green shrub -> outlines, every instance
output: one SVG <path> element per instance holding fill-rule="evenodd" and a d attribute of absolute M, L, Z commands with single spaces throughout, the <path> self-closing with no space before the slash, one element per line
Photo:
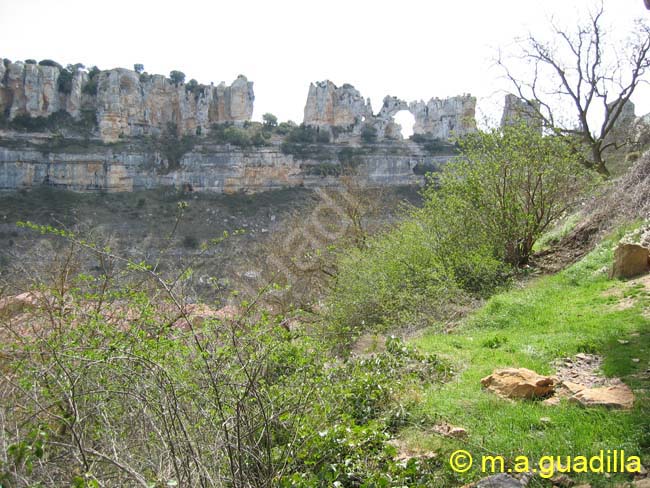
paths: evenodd
<path fill-rule="evenodd" d="M 241 303 L 242 314 L 234 320 L 206 316 L 204 321 L 191 324 L 183 320 L 190 302 L 181 294 L 189 269 L 179 270 L 180 275 L 162 275 L 159 267 L 147 262 L 116 261 L 115 266 L 96 273 L 76 275 L 69 261 L 54 259 L 52 282 L 39 283 L 39 291 L 66 304 L 66 314 L 52 313 L 48 305 L 34 305 L 29 319 L 48 327 L 28 341 L 10 339 L 3 351 L 2 405 L 5 416 L 0 432 L 7 441 L 0 446 L 0 478 L 5 484 L 35 486 L 45 480 L 53 486 L 129 486 L 140 485 L 181 486 L 220 485 L 247 486 L 253 477 L 260 486 L 298 487 L 361 486 L 433 486 L 435 461 L 414 459 L 405 464 L 396 459 L 396 448 L 388 443 L 416 396 L 424 385 L 445 381 L 449 373 L 448 365 L 432 355 L 424 355 L 395 338 L 388 339 L 385 351 L 370 357 L 339 360 L 331 355 L 332 342 L 323 336 L 312 337 L 304 330 L 286 331 L 282 319 L 248 303 Z M 106 256 L 116 251 L 106 248 L 90 251 L 86 240 L 72 261 Z M 73 233 L 23 222 L 24 227 L 68 239 L 77 240 Z M 85 465 L 81 453 L 89 453 L 108 462 Z M 129 470 L 122 469 L 122 459 L 129 459 Z M 70 440 L 76 437 L 83 440 L 84 446 Z"/>
<path fill-rule="evenodd" d="M 224 129 L 215 134 L 215 135 L 220 143 L 233 145 L 239 147 L 245 148 L 251 146 L 251 141 L 247 132 L 243 129 L 233 126 L 218 126 Z"/>
<path fill-rule="evenodd" d="M 196 79 L 191 79 L 185 86 L 186 91 L 194 94 L 197 96 L 199 95 L 202 89 L 202 87 L 198 82 Z"/>
<path fill-rule="evenodd" d="M 169 75 L 169 77 L 172 83 L 176 85 L 183 84 L 185 79 L 185 75 L 183 72 L 176 70 L 172 70 Z"/>
<path fill-rule="evenodd" d="M 160 150 L 168 161 L 168 170 L 173 171 L 180 168 L 183 156 L 194 148 L 196 141 L 194 136 L 179 135 L 179 130 L 176 124 L 172 123 L 168 123 L 166 128 L 159 138 L 157 138 L 156 143 Z"/>
<path fill-rule="evenodd" d="M 83 85 L 82 89 L 82 93 L 94 96 L 97 94 L 98 76 L 101 72 L 97 66 L 92 66 L 88 72 L 88 81 Z"/>
<path fill-rule="evenodd" d="M 463 283 L 469 288 L 476 286 L 466 276 L 463 281 L 456 279 L 455 267 L 463 267 L 473 273 L 477 282 L 489 281 L 484 274 L 495 273 L 501 266 L 477 250 L 460 258 L 460 249 L 453 253 L 453 248 L 463 244 L 450 242 L 451 237 L 446 230 L 439 232 L 427 222 L 422 222 L 415 215 L 393 230 L 369 239 L 366 249 L 352 249 L 343 254 L 338 262 L 339 272 L 335 288 L 329 298 L 328 317 L 345 333 L 355 334 L 358 330 L 391 327 L 405 324 L 422 325 L 422 321 L 439 319 L 445 317 L 445 305 L 461 298 L 463 294 Z"/>
<path fill-rule="evenodd" d="M 428 204 L 432 212 L 446 211 L 449 203 L 453 203 L 455 218 L 465 220 L 469 229 L 485 229 L 492 237 L 495 256 L 515 266 L 526 264 L 536 241 L 549 227 L 580 201 L 595 180 L 595 176 L 580 164 L 567 138 L 559 136 L 544 136 L 536 129 L 524 124 L 470 134 L 459 141 L 461 155 L 445 167 L 438 179 L 439 189 L 431 187 L 425 192 Z"/>
<path fill-rule="evenodd" d="M 262 117 L 264 126 L 268 128 L 274 128 L 278 126 L 278 120 L 276 116 L 270 113 L 264 113 Z"/>
<path fill-rule="evenodd" d="M 301 126 L 294 127 L 285 139 L 286 142 L 293 143 L 311 144 L 318 143 L 326 143 L 330 142 L 330 133 L 326 130 L 322 130 L 317 127 L 307 126 L 304 124 L 299 125 Z"/>
<path fill-rule="evenodd" d="M 283 122 L 279 123 L 275 130 L 276 133 L 282 135 L 286 135 L 293 131 L 297 126 L 293 121 L 289 121 L 287 122 Z"/>
<path fill-rule="evenodd" d="M 47 117 L 32 117 L 27 114 L 20 114 L 16 116 L 7 124 L 11 129 L 29 132 L 55 131 L 63 129 L 68 129 L 86 135 L 96 127 L 96 113 L 94 109 L 82 110 L 80 119 L 76 120 L 66 111 L 62 109 L 54 113 Z"/>
<path fill-rule="evenodd" d="M 407 219 L 394 229 L 369 240 L 366 248 L 349 250 L 341 255 L 336 285 L 329 298 L 327 311 L 332 322 L 345 333 L 362 329 L 401 325 L 421 325 L 425 322 L 445 318 L 454 308 L 454 303 L 490 295 L 507 281 L 514 266 L 522 264 L 528 257 L 536 240 L 547 227 L 578 201 L 592 181 L 591 175 L 574 159 L 569 146 L 563 139 L 552 136 L 545 137 L 531 128 L 523 126 L 472 134 L 459 143 L 464 156 L 448 163 L 424 191 L 425 207 L 411 212 Z"/>
<path fill-rule="evenodd" d="M 367 153 L 367 149 L 361 148 L 345 147 L 337 153 L 337 157 L 341 165 L 341 169 L 344 171 L 353 171 L 357 169 L 363 162 L 363 158 Z"/>
<path fill-rule="evenodd" d="M 63 66 L 56 62 L 52 60 L 48 59 L 43 59 L 45 60 L 41 60 L 38 64 L 42 66 L 55 67 L 62 71 L 63 67 Z"/>
<path fill-rule="evenodd" d="M 290 154 L 299 159 L 312 159 L 321 161 L 333 158 L 331 152 L 326 146 L 330 141 L 330 133 L 326 130 L 302 124 L 293 128 L 286 136 L 280 147 L 283 154 Z"/>
<path fill-rule="evenodd" d="M 364 125 L 364 126 L 361 132 L 361 138 L 364 143 L 372 143 L 376 142 L 377 138 L 377 131 L 375 127 L 368 125 Z"/>
<path fill-rule="evenodd" d="M 49 126 L 47 118 L 39 116 L 40 117 L 32 117 L 27 114 L 19 114 L 12 119 L 9 124 L 11 129 L 18 130 L 23 130 L 27 132 L 39 132 L 47 130 Z"/>

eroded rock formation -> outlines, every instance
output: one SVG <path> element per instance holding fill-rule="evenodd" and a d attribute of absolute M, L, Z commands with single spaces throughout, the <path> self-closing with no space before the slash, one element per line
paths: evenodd
<path fill-rule="evenodd" d="M 536 126 L 541 128 L 540 120 L 535 111 L 526 101 L 513 94 L 506 94 L 504 102 L 504 106 L 501 121 L 501 126 L 514 125 L 524 123 L 530 126 Z"/>
<path fill-rule="evenodd" d="M 401 138 L 401 128 L 394 120 L 394 116 L 403 109 L 411 112 L 415 118 L 414 133 L 428 136 L 435 139 L 448 140 L 454 136 L 461 136 L 476 130 L 475 112 L 476 98 L 469 95 L 464 95 L 443 99 L 433 98 L 427 102 L 421 101 L 414 101 L 410 103 L 393 96 L 385 97 L 382 107 L 375 116 L 372 112 L 370 101 L 363 98 L 358 90 L 348 84 L 338 87 L 331 80 L 310 84 L 303 123 L 312 127 L 347 129 L 356 134 L 365 126 L 374 128 L 379 139 Z"/>
<path fill-rule="evenodd" d="M 304 124 L 315 127 L 349 127 L 359 124 L 367 118 L 372 117 L 372 109 L 369 100 L 364 100 L 359 91 L 349 84 L 338 87 L 330 80 L 310 84 L 307 100 L 304 112 Z"/>
<path fill-rule="evenodd" d="M 433 98 L 426 103 L 422 101 L 410 103 L 409 108 L 415 117 L 414 134 L 430 134 L 437 139 L 447 140 L 454 136 L 463 136 L 476 130 L 475 110 L 476 106 L 476 98 L 470 95 L 463 95 L 443 99 Z"/>
<path fill-rule="evenodd" d="M 28 115 L 32 117 L 46 117 L 60 110 L 64 110 L 77 119 L 83 109 L 96 110 L 99 134 L 104 142 L 112 142 L 123 136 L 156 134 L 165 129 L 169 123 L 175 124 L 181 134 L 194 134 L 198 131 L 208 131 L 211 124 L 225 122 L 243 122 L 251 119 L 254 99 L 253 84 L 241 74 L 229 87 L 222 83 L 217 86 L 196 85 L 190 89 L 189 85 L 177 84 L 161 75 L 143 76 L 131 70 L 120 68 L 100 72 L 97 76 L 97 94 L 84 94 L 83 88 L 89 81 L 87 72 L 78 69 L 73 73 L 69 90 L 62 91 L 59 86 L 60 69 L 55 66 L 44 66 L 19 62 L 6 63 L 0 58 L 0 110 L 12 120 L 19 115 Z"/>

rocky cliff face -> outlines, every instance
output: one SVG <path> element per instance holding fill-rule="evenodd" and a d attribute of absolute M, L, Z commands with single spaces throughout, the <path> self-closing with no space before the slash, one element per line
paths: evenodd
<path fill-rule="evenodd" d="M 513 94 L 506 94 L 504 101 L 504 106 L 501 121 L 501 126 L 514 125 L 522 123 L 541 127 L 541 123 L 534 110 L 526 101 Z"/>
<path fill-rule="evenodd" d="M 415 117 L 414 134 L 431 134 L 435 139 L 448 140 L 454 136 L 459 137 L 475 131 L 476 127 L 475 113 L 476 103 L 476 98 L 470 95 L 464 95 L 444 99 L 432 98 L 426 104 L 422 101 L 410 103 L 409 109 Z"/>
<path fill-rule="evenodd" d="M 460 136 L 476 130 L 475 112 L 476 98 L 469 95 L 458 96 L 445 99 L 433 98 L 428 102 L 416 101 L 409 103 L 396 97 L 386 96 L 379 113 L 373 115 L 370 101 L 363 98 L 358 90 L 348 84 L 338 87 L 329 80 L 310 85 L 303 123 L 308 126 L 323 128 L 342 128 L 349 129 L 354 133 L 359 133 L 365 125 L 374 128 L 379 139 L 401 139 L 400 126 L 394 122 L 394 117 L 399 111 L 408 110 L 415 116 L 414 133 L 448 141 L 452 136 Z"/>
<path fill-rule="evenodd" d="M 243 122 L 252 119 L 254 96 L 252 83 L 242 75 L 229 87 L 222 83 L 216 87 L 212 86 L 200 86 L 193 91 L 187 90 L 185 85 L 176 85 L 161 75 L 155 75 L 143 82 L 137 73 L 122 68 L 100 73 L 97 92 L 97 112 L 100 135 L 105 142 L 117 141 L 118 137 L 160 133 L 170 123 L 176 124 L 179 133 L 193 135 L 198 132 L 207 133 L 211 124 L 223 122 Z"/>
<path fill-rule="evenodd" d="M 0 113 L 4 118 L 0 127 L 0 189 L 17 189 L 45 185 L 80 191 L 129 191 L 165 185 L 189 186 L 195 189 L 221 192 L 260 191 L 289 186 L 326 186 L 339 184 L 336 175 L 353 168 L 359 171 L 358 178 L 369 185 L 400 185 L 421 182 L 425 171 L 434 171 L 454 154 L 451 146 L 433 150 L 415 142 L 397 142 L 390 139 L 401 139 L 400 127 L 393 118 L 401 110 L 410 110 L 416 116 L 416 131 L 442 140 L 473 129 L 474 99 L 468 96 L 410 104 L 396 97 L 386 97 L 378 114 L 374 115 L 370 103 L 351 85 L 337 86 L 328 81 L 310 85 L 305 114 L 305 124 L 346 135 L 327 144 L 322 139 L 298 142 L 308 150 L 300 151 L 287 143 L 287 133 L 266 132 L 260 123 L 227 131 L 222 127 L 210 134 L 213 124 L 232 122 L 241 126 L 252 118 L 254 97 L 253 84 L 241 75 L 230 85 L 177 84 L 160 75 L 141 74 L 123 68 L 101 71 L 13 62 L 0 59 Z M 176 128 L 176 134 L 169 134 L 170 123 Z M 199 136 L 184 139 L 180 135 Z"/>
<path fill-rule="evenodd" d="M 310 84 L 307 100 L 304 112 L 304 124 L 315 127 L 351 127 L 359 124 L 367 118 L 372 117 L 372 109 L 369 101 L 364 100 L 359 91 L 349 84 L 338 87 L 330 81 L 325 81 Z"/>
<path fill-rule="evenodd" d="M 6 63 L 0 58 L 0 109 L 11 120 L 20 114 L 35 117 L 46 117 L 60 110 L 65 110 L 75 118 L 79 117 L 82 109 L 96 110 L 100 138 L 105 142 L 113 142 L 122 137 L 160 133 L 170 123 L 176 124 L 179 133 L 195 135 L 198 131 L 207 132 L 213 123 L 230 122 L 240 123 L 251 120 L 254 100 L 253 83 L 240 75 L 229 87 L 222 83 L 217 86 L 198 85 L 191 88 L 183 84 L 177 85 L 161 75 L 141 76 L 134 71 L 118 68 L 98 73 L 96 94 L 84 94 L 84 86 L 89 83 L 88 74 L 81 69 L 72 73 L 70 88 L 62 91 L 59 86 L 60 68 L 53 66 L 44 66 L 19 62 Z"/>
<path fill-rule="evenodd" d="M 224 193 L 263 191 L 288 187 L 322 187 L 339 185 L 338 179 L 330 170 L 338 165 L 337 156 L 347 145 L 328 144 L 327 149 L 331 155 L 325 160 L 302 159 L 283 153 L 278 144 L 249 150 L 208 144 L 198 146 L 183 156 L 177 169 L 169 171 L 161 154 L 133 144 L 118 148 L 97 144 L 82 151 L 41 152 L 36 145 L 26 145 L 21 148 L 0 147 L 0 190 L 12 190 L 35 187 L 43 185 L 77 191 L 125 192 L 162 186 L 190 187 L 196 191 L 208 191 Z M 359 181 L 371 186 L 418 184 L 422 181 L 422 169 L 435 170 L 452 155 L 430 155 L 415 143 L 404 143 L 397 147 L 393 144 L 377 145 L 355 159 Z"/>
<path fill-rule="evenodd" d="M 83 80 L 83 74 L 79 72 L 73 76 L 73 89 L 76 84 L 77 90 L 72 90 L 69 94 L 61 93 L 58 88 L 60 70 L 56 67 L 31 64 L 25 64 L 21 62 L 9 63 L 5 66 L 4 60 L 0 59 L 0 109 L 12 119 L 17 115 L 24 114 L 34 117 L 46 117 L 62 109 L 66 110 L 69 104 L 72 108 L 79 104 L 81 93 L 80 86 Z"/>

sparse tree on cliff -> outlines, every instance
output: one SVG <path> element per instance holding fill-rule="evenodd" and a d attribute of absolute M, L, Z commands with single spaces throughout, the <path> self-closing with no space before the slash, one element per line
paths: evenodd
<path fill-rule="evenodd" d="M 278 123 L 278 120 L 276 116 L 270 113 L 266 113 L 262 115 L 264 127 L 271 128 L 277 127 Z"/>
<path fill-rule="evenodd" d="M 134 64 L 134 71 L 139 74 L 142 74 L 144 71 L 144 65 L 139 63 L 135 63 L 137 64 Z"/>
<path fill-rule="evenodd" d="M 505 59 L 500 56 L 497 62 L 513 86 L 517 95 L 524 99 L 546 128 L 558 134 L 576 136 L 585 145 L 587 154 L 583 157 L 583 164 L 604 174 L 609 174 L 603 152 L 620 142 L 607 138 L 637 86 L 644 81 L 650 66 L 650 26 L 638 19 L 625 46 L 608 39 L 603 17 L 602 3 L 585 21 L 578 22 L 574 30 L 561 27 L 551 21 L 551 37 L 549 41 L 530 33 L 521 42 L 521 50 L 515 58 Z M 571 107 L 572 117 L 564 121 L 560 107 Z M 515 60 L 525 61 L 528 72 L 518 71 Z"/>
<path fill-rule="evenodd" d="M 175 70 L 171 71 L 169 76 L 172 82 L 176 85 L 178 85 L 184 83 L 185 78 L 185 74 L 180 71 Z"/>

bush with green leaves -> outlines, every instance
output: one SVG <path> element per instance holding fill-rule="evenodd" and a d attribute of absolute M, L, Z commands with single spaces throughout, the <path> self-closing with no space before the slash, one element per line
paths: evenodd
<path fill-rule="evenodd" d="M 454 312 L 454 304 L 463 303 L 471 296 L 486 296 L 508 279 L 508 268 L 494 257 L 484 235 L 479 232 L 471 234 L 458 222 L 448 221 L 442 216 L 428 216 L 422 211 L 414 211 L 406 220 L 391 231 L 369 238 L 365 248 L 351 249 L 343 253 L 339 260 L 336 284 L 328 300 L 327 315 L 343 336 L 349 339 L 366 329 L 382 329 L 405 326 L 421 327 L 446 318 Z"/>
<path fill-rule="evenodd" d="M 238 316 L 228 319 L 213 315 L 196 322 L 184 293 L 184 283 L 192 269 L 161 275 L 156 262 L 134 262 L 119 257 L 109 246 L 92 244 L 68 231 L 25 223 L 22 227 L 57 236 L 66 242 L 48 268 L 52 278 L 38 279 L 31 291 L 34 301 L 27 310 L 29 321 L 21 322 L 0 315 L 0 365 L 4 373 L 0 381 L 0 434 L 5 441 L 0 446 L 0 480 L 4 486 L 164 486 L 247 487 L 290 486 L 316 487 L 349 486 L 430 486 L 437 464 L 415 458 L 405 464 L 395 459 L 396 449 L 389 443 L 409 393 L 427 384 L 446 380 L 450 371 L 446 363 L 431 355 L 424 355 L 395 338 L 388 339 L 385 351 L 369 357 L 341 360 L 331 356 L 329 336 L 309 333 L 304 329 L 286 330 L 281 319 L 249 302 L 240 303 Z M 79 262 L 90 258 L 97 265 L 91 273 L 78 273 Z"/>
<path fill-rule="evenodd" d="M 83 85 L 82 89 L 82 93 L 93 96 L 97 95 L 98 80 L 98 76 L 101 72 L 97 66 L 92 66 L 88 72 L 88 78 L 87 82 Z"/>
<path fill-rule="evenodd" d="M 370 144 L 368 143 L 373 143 L 377 141 L 377 132 L 376 128 L 370 125 L 364 125 L 364 126 L 361 132 L 361 140 L 365 143 Z"/>
<path fill-rule="evenodd" d="M 543 135 L 537 128 L 523 124 L 470 134 L 458 141 L 461 155 L 445 168 L 438 178 L 438 187 L 431 186 L 426 190 L 425 195 L 430 213 L 447 212 L 451 204 L 455 217 L 465 219 L 468 230 L 482 229 L 492 236 L 495 256 L 514 266 L 527 264 L 536 241 L 549 227 L 584 198 L 585 194 L 596 181 L 595 175 L 581 166 L 570 141 L 565 136 Z"/>
<path fill-rule="evenodd" d="M 283 153 L 292 155 L 299 159 L 312 159 L 322 161 L 332 159 L 334 155 L 328 146 L 331 139 L 331 136 L 328 130 L 318 128 L 302 124 L 293 128 L 286 136 L 280 147 Z"/>
<path fill-rule="evenodd" d="M 185 80 L 186 75 L 182 72 L 177 70 L 172 70 L 169 75 L 169 78 L 173 84 L 178 85 L 183 84 Z"/>
<path fill-rule="evenodd" d="M 276 128 L 278 125 L 278 120 L 276 116 L 271 113 L 264 113 L 262 117 L 264 126 L 268 128 Z"/>
<path fill-rule="evenodd" d="M 59 72 L 59 76 L 57 82 L 57 88 L 59 92 L 66 94 L 70 94 L 72 89 L 73 73 L 67 69 L 63 69 Z"/>
<path fill-rule="evenodd" d="M 168 161 L 167 171 L 173 171 L 181 168 L 181 161 L 185 154 L 189 152 L 194 148 L 196 141 L 194 136 L 181 135 L 178 126 L 174 123 L 168 123 L 162 134 L 154 140 L 154 144 L 161 152 Z"/>
<path fill-rule="evenodd" d="M 339 273 L 327 307 L 328 316 L 341 332 L 352 336 L 365 328 L 426 325 L 453 314 L 457 304 L 490 295 L 507 281 L 517 266 L 527 262 L 535 242 L 546 229 L 582 198 L 593 182 L 595 176 L 580 165 L 565 140 L 555 136 L 544 136 L 530 127 L 520 126 L 475 133 L 460 141 L 462 156 L 447 164 L 443 171 L 430 178 L 430 184 L 424 191 L 424 208 L 410 211 L 405 220 L 394 229 L 369 239 L 366 248 L 353 248 L 341 254 L 338 265 Z"/>
<path fill-rule="evenodd" d="M 42 66 L 55 67 L 62 71 L 63 67 L 63 66 L 58 63 L 57 62 L 50 59 L 46 59 L 39 61 L 38 65 Z"/>

